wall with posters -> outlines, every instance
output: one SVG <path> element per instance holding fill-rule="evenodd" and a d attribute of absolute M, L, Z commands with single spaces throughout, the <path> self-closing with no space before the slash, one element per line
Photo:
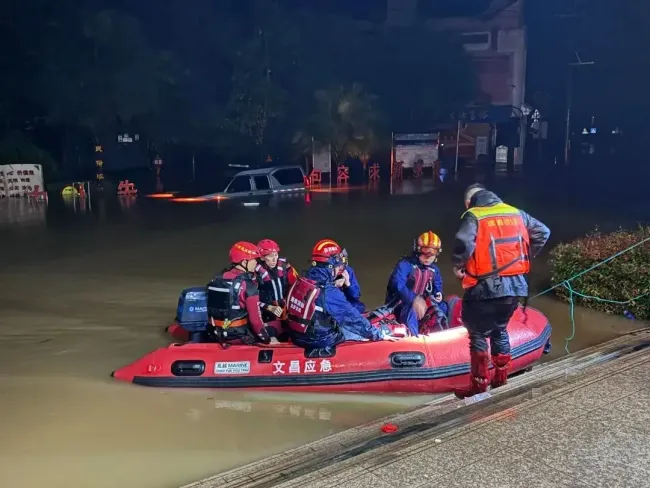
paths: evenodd
<path fill-rule="evenodd" d="M 331 173 L 332 169 L 331 156 L 331 149 L 330 145 L 328 145 L 318 148 L 314 148 L 312 155 L 312 169 L 319 171 L 322 173 L 327 174 Z"/>
<path fill-rule="evenodd" d="M 35 192 L 40 192 L 45 190 L 44 185 L 42 169 L 41 165 L 29 164 L 16 164 L 12 165 L 0 165 L 0 197 L 15 197 L 26 196 Z"/>
<path fill-rule="evenodd" d="M 423 167 L 433 167 L 434 162 L 438 160 L 439 133 L 397 133 L 393 135 L 394 162 L 404 161 L 403 168 L 412 168 L 415 162 L 421 159 L 424 162 Z"/>

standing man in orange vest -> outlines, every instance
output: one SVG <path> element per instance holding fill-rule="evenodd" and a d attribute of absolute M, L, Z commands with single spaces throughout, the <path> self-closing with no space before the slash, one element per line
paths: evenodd
<path fill-rule="evenodd" d="M 489 385 L 495 388 L 506 384 L 511 359 L 509 338 L 506 327 L 513 314 L 519 305 L 519 298 L 528 296 L 527 274 L 530 270 L 530 261 L 542 250 L 550 235 L 549 228 L 523 211 L 506 204 L 495 194 L 486 190 L 481 184 L 474 184 L 466 189 L 464 196 L 466 210 L 456 237 L 452 258 L 455 275 L 461 280 L 464 291 L 462 317 L 470 338 L 471 373 L 469 388 L 455 392 L 457 397 L 464 398 L 486 391 Z M 494 369 L 492 379 L 489 371 L 488 338 L 490 339 L 491 358 Z"/>

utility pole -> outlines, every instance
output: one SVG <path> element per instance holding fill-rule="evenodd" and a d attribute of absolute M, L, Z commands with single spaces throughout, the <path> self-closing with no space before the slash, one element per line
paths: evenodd
<path fill-rule="evenodd" d="M 567 102 L 566 119 L 565 136 L 564 159 L 565 165 L 568 165 L 570 160 L 570 137 L 571 111 L 573 86 L 573 68 L 577 66 L 594 65 L 595 61 L 582 61 L 576 50 L 574 52 L 578 62 L 567 63 Z"/>
<path fill-rule="evenodd" d="M 456 141 L 455 163 L 454 166 L 454 177 L 457 182 L 458 180 L 458 174 L 459 152 L 460 135 L 461 129 L 461 122 L 460 117 L 457 122 Z"/>

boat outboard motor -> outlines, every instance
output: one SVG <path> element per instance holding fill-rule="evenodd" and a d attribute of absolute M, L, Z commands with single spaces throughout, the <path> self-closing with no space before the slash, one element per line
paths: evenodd
<path fill-rule="evenodd" d="M 206 287 L 191 287 L 183 290 L 179 298 L 176 316 L 176 321 L 181 327 L 189 332 L 191 342 L 202 342 L 203 336 L 208 332 L 208 319 L 207 296 Z"/>

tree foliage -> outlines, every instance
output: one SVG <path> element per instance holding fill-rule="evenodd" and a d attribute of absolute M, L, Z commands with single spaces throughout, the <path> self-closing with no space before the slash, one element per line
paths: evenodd
<path fill-rule="evenodd" d="M 310 152 L 312 142 L 318 146 L 330 146 L 334 163 L 341 163 L 348 157 L 363 157 L 371 154 L 377 149 L 378 141 L 377 129 L 380 116 L 375 106 L 377 99 L 375 95 L 365 92 L 359 83 L 348 87 L 343 85 L 333 86 L 328 89 L 315 91 L 314 98 L 316 103 L 315 108 L 304 122 L 302 131 L 297 133 L 294 137 L 296 144 L 306 152 Z"/>
<path fill-rule="evenodd" d="M 150 0 L 120 8 L 79 8 L 77 1 L 67 0 L 54 4 L 45 0 L 28 0 L 11 6 L 12 22 L 0 19 L 5 35 L 0 60 L 4 71 L 17 76 L 1 77 L 0 108 L 4 131 L 19 129 L 21 120 L 39 118 L 53 125 L 63 124 L 101 132 L 121 123 L 134 124 L 156 142 L 212 146 L 227 158 L 258 158 L 308 147 L 312 138 L 322 144 L 331 144 L 337 158 L 369 154 L 376 150 L 383 135 L 394 129 L 426 129 L 451 107 L 472 99 L 476 85 L 463 50 L 445 37 L 418 26 L 400 31 L 302 10 L 285 10 L 270 2 L 212 2 L 207 0 L 158 2 Z"/>
<path fill-rule="evenodd" d="M 297 31 L 289 21 L 276 6 L 261 5 L 255 10 L 251 24 L 246 26 L 248 32 L 243 37 L 239 46 L 231 53 L 233 70 L 230 94 L 225 107 L 224 127 L 237 133 L 263 152 L 267 144 L 267 135 L 272 126 L 281 124 L 287 111 L 290 100 L 285 80 L 290 79 L 293 66 L 294 52 L 298 44 Z"/>
<path fill-rule="evenodd" d="M 379 26 L 365 32 L 361 43 L 356 45 L 358 64 L 352 68 L 355 72 L 355 78 L 377 95 L 382 108 L 391 122 L 393 130 L 422 130 L 439 121 L 455 109 L 471 100 L 477 90 L 477 79 L 471 59 L 465 54 L 462 47 L 446 35 L 431 30 L 423 24 L 403 28 L 397 27 L 391 28 Z"/>
<path fill-rule="evenodd" d="M 41 68 L 35 83 L 35 90 L 50 122 L 78 125 L 96 131 L 114 124 L 119 121 L 129 122 L 154 110 L 160 102 L 160 93 L 163 77 L 164 54 L 151 48 L 142 34 L 139 23 L 134 17 L 112 10 L 66 15 L 53 19 L 48 24 L 48 42 L 44 45 Z"/>
<path fill-rule="evenodd" d="M 36 145 L 25 131 L 10 131 L 0 141 L 0 165 L 5 164 L 39 164 L 49 170 L 56 169 L 56 163 L 49 153 Z"/>

